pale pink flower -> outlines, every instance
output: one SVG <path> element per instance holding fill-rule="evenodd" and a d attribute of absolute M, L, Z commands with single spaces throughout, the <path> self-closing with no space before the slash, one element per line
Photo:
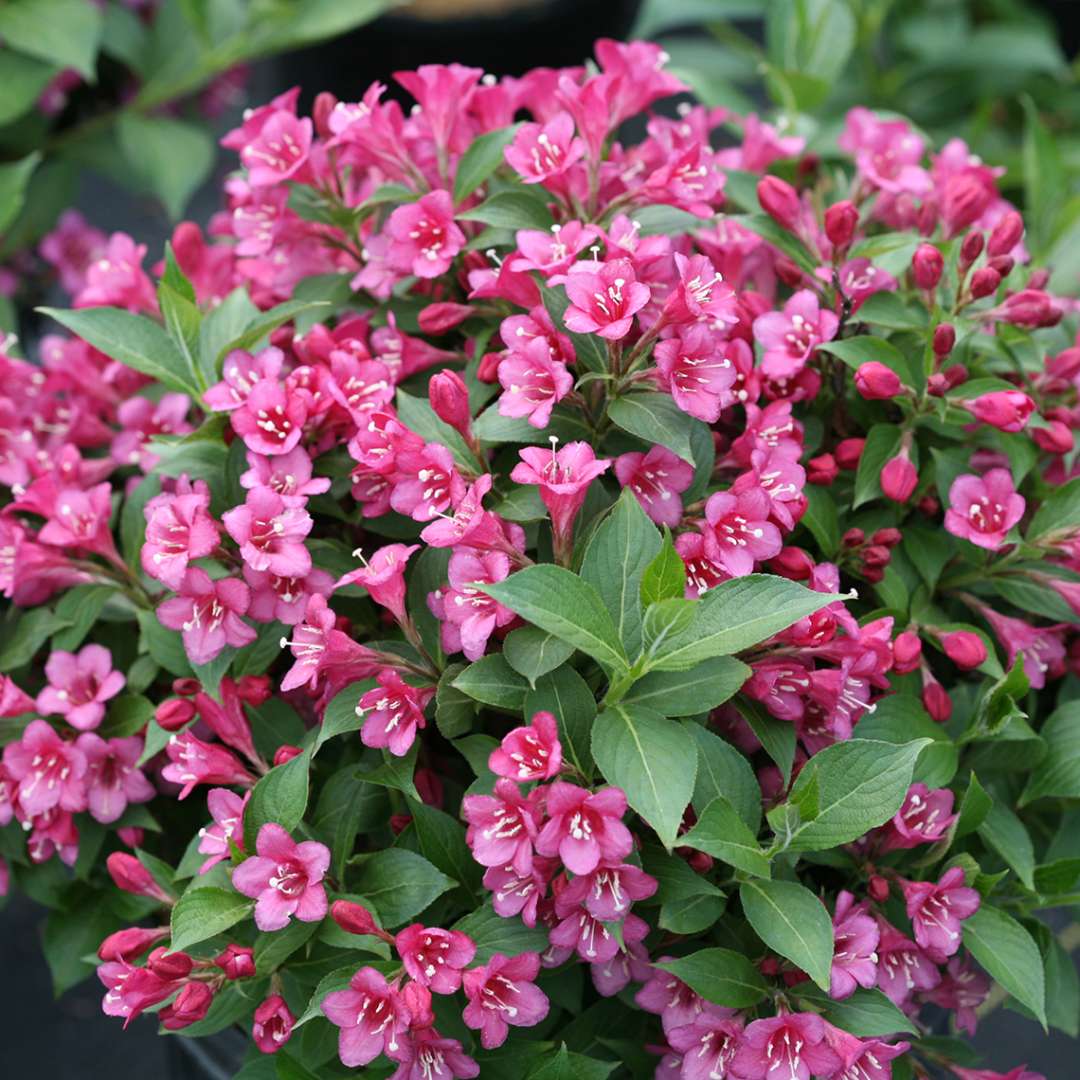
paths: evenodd
<path fill-rule="evenodd" d="M 325 845 L 315 841 L 295 842 L 286 830 L 271 821 L 260 828 L 256 842 L 257 855 L 247 858 L 232 874 L 232 885 L 244 895 L 256 899 L 255 922 L 260 930 L 267 932 L 283 929 L 293 916 L 304 922 L 320 921 L 326 916 L 328 908 L 326 889 L 322 883 L 330 861 L 330 851 Z"/>
<path fill-rule="evenodd" d="M 208 664 L 227 646 L 242 648 L 256 639 L 256 631 L 240 617 L 246 613 L 250 599 L 249 587 L 237 578 L 224 578 L 213 581 L 205 571 L 190 567 L 185 574 L 177 596 L 163 600 L 157 607 L 158 620 L 167 628 L 181 632 L 185 650 L 192 664 Z"/>
<path fill-rule="evenodd" d="M 105 714 L 106 702 L 122 690 L 126 682 L 124 675 L 113 669 L 111 652 L 102 645 L 91 644 L 85 646 L 76 654 L 57 650 L 51 653 L 45 667 L 48 684 L 37 696 L 37 709 L 44 714 L 58 714 L 64 716 L 67 723 L 81 731 L 87 731 L 99 726 Z"/>
<path fill-rule="evenodd" d="M 945 528 L 952 534 L 988 550 L 997 550 L 1005 543 L 1007 532 L 1022 518 L 1027 502 L 1016 490 L 1010 471 L 1005 468 L 994 468 L 983 475 L 965 474 L 954 479 L 949 491 L 949 507 L 945 516 Z"/>

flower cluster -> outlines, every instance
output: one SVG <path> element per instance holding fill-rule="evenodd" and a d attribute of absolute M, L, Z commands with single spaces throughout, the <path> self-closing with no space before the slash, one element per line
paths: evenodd
<path fill-rule="evenodd" d="M 1080 798 L 1072 744 L 1080 653 L 1080 482 L 1074 457 L 1080 366 L 1072 303 L 1050 293 L 994 171 L 955 140 L 936 153 L 905 121 L 854 108 L 826 161 L 786 128 L 690 103 L 654 45 L 599 41 L 595 65 L 495 80 L 470 67 L 431 65 L 396 77 L 417 104 L 406 111 L 376 83 L 355 103 L 321 95 L 303 116 L 294 90 L 253 111 L 222 141 L 240 160 L 207 235 L 185 222 L 151 274 L 130 237 L 96 237 L 71 218 L 48 240 L 74 306 L 51 314 L 74 334 L 46 338 L 39 363 L 0 355 L 0 582 L 13 628 L 1 690 L 0 822 L 18 819 L 0 847 L 20 882 L 55 853 L 78 873 L 70 889 L 102 888 L 116 930 L 99 947 L 106 1012 L 129 1020 L 153 1008 L 164 1028 L 201 1034 L 243 1021 L 259 1049 L 317 1073 L 334 1054 L 350 1069 L 385 1058 L 396 1079 L 640 1071 L 651 1053 L 658 1078 L 881 1080 L 950 1068 L 957 1077 L 1035 1076 L 974 1071 L 938 1033 L 942 1009 L 969 1035 L 994 981 L 1027 1012 L 1070 1030 L 1068 955 L 1033 913 L 1074 902 L 1080 871 L 1060 803 Z M 645 138 L 624 145 L 621 124 L 643 113 Z"/>

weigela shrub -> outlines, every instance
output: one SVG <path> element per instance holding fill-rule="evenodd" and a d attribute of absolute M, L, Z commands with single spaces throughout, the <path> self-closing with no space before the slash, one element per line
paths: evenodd
<path fill-rule="evenodd" d="M 241 160 L 209 235 L 182 224 L 152 280 L 132 239 L 113 235 L 103 258 L 64 265 L 74 308 L 51 313 L 75 336 L 45 338 L 39 364 L 3 356 L 0 546 L 4 589 L 2 843 L 15 882 L 52 907 L 44 944 L 60 989 L 86 974 L 96 951 L 106 1013 L 192 1036 L 242 1024 L 255 1042 L 245 1076 L 266 1076 L 259 1053 L 278 1055 L 278 1076 L 537 1077 L 791 1078 L 990 1077 L 954 1032 L 973 1033 L 981 1010 L 1006 998 L 1038 1023 L 1076 1033 L 1080 999 L 1071 958 L 1037 913 L 1078 899 L 1075 800 L 1080 799 L 1072 628 L 1080 607 L 1080 480 L 1072 478 L 1080 352 L 1062 329 L 1073 305 L 1046 294 L 1046 271 L 1028 265 L 1022 218 L 998 193 L 999 174 L 954 141 L 936 152 L 905 122 L 853 109 L 837 145 L 815 149 L 755 117 L 654 103 L 684 92 L 653 45 L 599 41 L 595 67 L 496 80 L 454 64 L 396 76 L 418 104 L 406 112 L 376 84 L 355 104 L 320 96 L 304 117 L 292 92 L 253 112 L 224 141 Z M 617 129 L 644 112 L 646 136 L 624 145 Z"/>

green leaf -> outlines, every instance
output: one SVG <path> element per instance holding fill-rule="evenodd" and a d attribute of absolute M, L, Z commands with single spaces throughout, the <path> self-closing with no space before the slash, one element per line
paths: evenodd
<path fill-rule="evenodd" d="M 554 635 L 535 627 L 527 626 L 512 631 L 505 639 L 503 645 L 503 654 L 510 667 L 526 678 L 534 688 L 538 678 L 554 670 L 570 659 L 575 650 L 573 646 L 564 642 Z"/>
<path fill-rule="evenodd" d="M 646 567 L 641 580 L 641 603 L 646 606 L 662 600 L 684 597 L 686 577 L 685 564 L 675 548 L 669 531 L 665 530 L 661 549 Z"/>
<path fill-rule="evenodd" d="M 0 647 L 0 671 L 8 673 L 30 662 L 38 650 L 49 637 L 71 625 L 71 621 L 43 608 L 40 608 L 16 615 L 12 626 L 11 609 L 7 612 L 8 624 L 4 635 L 6 639 Z"/>
<path fill-rule="evenodd" d="M 246 288 L 241 286 L 235 289 L 205 315 L 200 327 L 199 366 L 207 383 L 217 382 L 221 375 L 221 360 L 228 350 L 231 343 L 238 338 L 251 323 L 260 316 L 260 312 L 248 295 Z"/>
<path fill-rule="evenodd" d="M 970 777 L 969 783 L 960 804 L 954 834 L 954 838 L 960 838 L 976 831 L 985 819 L 992 805 L 992 798 L 984 789 L 973 771 Z"/>
<path fill-rule="evenodd" d="M 855 337 L 822 343 L 819 348 L 836 356 L 854 371 L 866 362 L 876 362 L 884 365 L 894 372 L 908 388 L 920 390 L 924 381 L 921 366 L 917 372 L 914 366 L 896 346 L 884 339 L 867 335 L 859 335 Z"/>
<path fill-rule="evenodd" d="M 209 132 L 197 125 L 169 117 L 141 115 L 130 110 L 124 110 L 117 125 L 117 132 L 128 168 L 163 204 L 171 219 L 177 220 L 197 188 L 208 177 L 214 161 L 215 146 Z"/>
<path fill-rule="evenodd" d="M 117 592 L 109 585 L 87 585 L 68 590 L 57 603 L 55 611 L 56 617 L 71 624 L 53 635 L 52 648 L 72 652 L 78 649 L 96 622 L 106 604 Z"/>
<path fill-rule="evenodd" d="M 168 388 L 187 394 L 195 401 L 199 400 L 200 392 L 193 373 L 183 355 L 163 328 L 147 317 L 108 307 L 96 307 L 78 310 L 64 310 L 44 308 L 40 310 L 114 360 L 165 384 Z"/>
<path fill-rule="evenodd" d="M 465 839 L 465 828 L 447 813 L 418 801 L 411 799 L 409 811 L 412 817 L 422 855 L 436 867 L 461 884 L 469 891 L 471 901 L 476 904 L 479 893 L 482 869 L 474 859 Z"/>
<path fill-rule="evenodd" d="M 258 833 L 263 825 L 273 821 L 290 833 L 299 825 L 307 808 L 311 754 L 310 748 L 289 761 L 274 767 L 256 783 L 244 814 L 245 851 L 255 852 Z"/>
<path fill-rule="evenodd" d="M 57 997 L 93 973 L 96 963 L 88 961 L 84 957 L 93 957 L 102 940 L 109 934 L 124 925 L 103 900 L 100 890 L 93 890 L 87 885 L 80 883 L 73 887 L 69 886 L 63 895 L 67 906 L 52 909 L 45 920 L 41 936 L 41 947 L 50 972 L 54 995 Z M 56 902 L 42 896 L 39 901 Z"/>
<path fill-rule="evenodd" d="M 827 489 L 813 484 L 808 484 L 803 492 L 807 500 L 807 508 L 799 523 L 808 529 L 826 556 L 834 557 L 839 549 L 840 535 L 838 513 L 836 503 Z"/>
<path fill-rule="evenodd" d="M 496 914 L 488 902 L 481 907 L 471 912 L 454 924 L 453 929 L 468 935 L 476 945 L 475 964 L 486 964 L 495 952 L 508 956 L 515 956 L 528 951 L 543 952 L 548 944 L 546 931 L 541 927 L 528 928 L 518 919 L 503 918 Z"/>
<path fill-rule="evenodd" d="M 602 711 L 597 717 L 592 732 L 592 752 L 598 766 L 607 780 L 625 791 L 629 804 L 657 833 L 666 848 L 673 846 L 685 810 L 693 794 L 697 765 L 696 743 L 681 725 L 652 710 L 635 705 L 619 704 Z"/>
<path fill-rule="evenodd" d="M 1044 954 L 1046 985 L 1047 1018 L 1050 1025 L 1064 1032 L 1075 1040 L 1080 1032 L 1080 976 L 1072 956 L 1053 936 L 1048 934 L 1049 939 Z"/>
<path fill-rule="evenodd" d="M 474 140 L 458 162 L 455 174 L 453 196 L 455 206 L 460 204 L 489 178 L 504 161 L 503 149 L 514 139 L 520 124 L 513 124 L 506 127 L 487 132 Z"/>
<path fill-rule="evenodd" d="M 831 1023 L 850 1033 L 863 1038 L 881 1037 L 900 1032 L 915 1034 L 917 1030 L 910 1019 L 879 990 L 859 988 L 848 998 L 834 1001 L 828 994 L 804 982 L 796 990 L 800 998 L 809 1003 Z"/>
<path fill-rule="evenodd" d="M 614 622 L 596 589 L 568 570 L 552 565 L 537 565 L 520 570 L 501 582 L 493 584 L 481 584 L 477 587 L 531 623 L 581 650 L 612 671 L 625 671 L 628 665 Z"/>
<path fill-rule="evenodd" d="M 254 956 L 256 971 L 261 975 L 270 975 L 308 941 L 319 927 L 319 921 L 304 922 L 294 918 L 284 929 L 276 931 L 260 933 L 254 943 Z"/>
<path fill-rule="evenodd" d="M 660 670 L 686 670 L 711 657 L 736 653 L 760 642 L 785 629 L 800 619 L 837 600 L 837 594 L 817 593 L 783 577 L 755 574 L 723 582 L 707 592 L 697 604 L 693 621 L 686 631 L 667 642 L 661 654 L 652 661 L 651 667 Z"/>
<path fill-rule="evenodd" d="M 704 661 L 687 671 L 654 671 L 635 682 L 623 700 L 627 704 L 645 705 L 667 716 L 692 716 L 711 710 L 730 699 L 752 673 L 746 665 L 731 657 L 721 656 Z"/>
<path fill-rule="evenodd" d="M 1080 527 L 1080 477 L 1076 477 L 1057 487 L 1042 501 L 1035 513 L 1027 530 L 1026 537 L 1029 543 L 1034 543 L 1042 539 L 1057 535 L 1065 535 Z"/>
<path fill-rule="evenodd" d="M 451 739 L 468 733 L 472 729 L 476 714 L 476 706 L 473 699 L 453 685 L 453 681 L 464 669 L 463 665 L 456 664 L 448 666 L 442 673 L 436 692 L 436 725 L 444 738 Z"/>
<path fill-rule="evenodd" d="M 5 88 L 5 93 L 0 101 L 0 126 L 16 119 L 33 107 L 44 89 L 60 71 L 59 67 L 52 63 L 21 54 L 10 49 L 0 50 L 0 82 Z M 0 214 L 0 231 L 5 228 Z"/>
<path fill-rule="evenodd" d="M 700 724 L 688 721 L 683 723 L 698 745 L 698 769 L 692 803 L 699 815 L 711 801 L 720 795 L 726 798 L 748 829 L 756 835 L 761 819 L 761 790 L 748 759 L 725 740 Z"/>
<path fill-rule="evenodd" d="M 35 152 L 17 161 L 0 165 L 0 234 L 4 233 L 21 212 L 25 202 L 26 191 L 33 173 L 41 159 L 41 153 Z M 0 19 L 4 10 L 0 7 Z"/>
<path fill-rule="evenodd" d="M 818 986 L 827 991 L 830 984 L 830 972 L 833 954 L 833 931 L 831 921 L 825 907 L 815 895 L 803 886 L 793 882 L 754 879 L 745 881 L 740 888 L 740 896 L 744 913 L 751 926 L 766 946 L 788 959 L 805 971 Z"/>
<path fill-rule="evenodd" d="M 926 712 L 918 697 L 894 694 L 877 701 L 874 711 L 864 715 L 857 723 L 856 738 L 877 740 L 901 746 L 917 737 L 932 740 L 919 755 L 912 777 L 912 783 L 921 782 L 932 788 L 944 787 L 951 782 L 956 773 L 959 757 L 957 748 L 942 725 L 935 723 Z"/>
<path fill-rule="evenodd" d="M 1028 890 L 1034 888 L 1034 876 L 1035 858 L 1033 844 L 1026 828 L 1014 812 L 999 800 L 992 800 L 991 805 L 977 832 L 985 844 L 998 853 L 1008 866 L 1012 868 Z"/>
<path fill-rule="evenodd" d="M 616 632 L 627 656 L 636 656 L 640 647 L 642 614 L 641 585 L 646 568 L 661 548 L 661 537 L 656 527 L 649 519 L 631 490 L 625 487 L 617 503 L 592 535 L 583 557 L 580 574 L 582 579 L 594 587 L 614 620 Z"/>
<path fill-rule="evenodd" d="M 254 316 L 230 339 L 218 345 L 213 369 L 215 378 L 219 376 L 225 356 L 233 350 L 252 351 L 275 330 L 289 322 L 293 321 L 302 313 L 313 311 L 321 311 L 329 313 L 329 303 L 318 300 L 290 300 L 277 305 L 264 312 L 255 312 Z"/>
<path fill-rule="evenodd" d="M 557 1052 L 540 1063 L 526 1074 L 525 1080 L 605 1080 L 617 1066 L 615 1062 L 602 1061 L 568 1051 L 564 1043 Z"/>
<path fill-rule="evenodd" d="M 880 484 L 880 476 L 885 464 L 899 453 L 902 435 L 899 428 L 892 424 L 876 424 L 867 432 L 866 442 L 859 460 L 855 481 L 853 509 L 871 500 L 882 496 Z"/>
<path fill-rule="evenodd" d="M 537 195 L 523 190 L 514 189 L 496 193 L 476 207 L 461 212 L 456 216 L 462 220 L 476 221 L 499 228 L 549 230 L 554 221 L 543 199 Z"/>
<path fill-rule="evenodd" d="M 654 392 L 628 394 L 610 403 L 608 413 L 610 420 L 618 427 L 650 444 L 660 444 L 691 464 L 695 463 L 690 439 L 692 427 L 702 422 L 681 411 L 669 394 Z"/>
<path fill-rule="evenodd" d="M 792 826 L 788 817 L 777 834 L 783 849 L 795 851 L 826 850 L 855 840 L 892 817 L 900 807 L 909 787 L 916 758 L 930 740 L 918 739 L 900 746 L 877 741 L 856 738 L 824 748 L 813 756 L 801 772 L 789 795 L 788 802 L 770 812 L 769 821 L 775 825 L 786 820 L 780 812 L 787 805 L 798 811 L 797 825 Z"/>
<path fill-rule="evenodd" d="M 44 60 L 50 64 L 73 68 L 90 83 L 96 82 L 96 59 L 103 26 L 103 11 L 97 5 L 78 0 L 7 0 L 0 8 L 0 37 L 5 47 Z"/>
<path fill-rule="evenodd" d="M 963 943 L 973 957 L 1002 988 L 1033 1013 L 1045 1029 L 1046 1025 L 1044 968 L 1041 954 L 1027 930 L 1013 918 L 984 901 L 977 912 L 963 922 Z"/>
<path fill-rule="evenodd" d="M 482 657 L 467 667 L 451 683 L 456 689 L 476 700 L 492 706 L 516 713 L 521 711 L 529 685 L 524 677 L 512 669 L 500 652 Z"/>
<path fill-rule="evenodd" d="M 1021 807 L 1043 797 L 1080 798 L 1080 702 L 1069 702 L 1053 712 L 1039 731 L 1047 747 L 1046 755 L 1033 771 L 1020 798 Z"/>
<path fill-rule="evenodd" d="M 908 304 L 897 292 L 881 291 L 868 296 L 858 307 L 858 321 L 896 330 L 908 330 L 925 331 L 927 318 L 925 309 L 914 304 Z"/>
<path fill-rule="evenodd" d="M 680 845 L 688 846 L 711 855 L 742 871 L 760 877 L 767 878 L 771 876 L 770 861 L 759 845 L 755 835 L 741 819 L 728 800 L 721 795 L 713 798 L 699 815 L 697 824 L 688 832 L 680 837 Z"/>
<path fill-rule="evenodd" d="M 578 366 L 584 371 L 596 374 L 607 373 L 609 366 L 609 357 L 608 344 L 596 335 L 590 334 L 580 334 L 569 330 L 565 324 L 565 314 L 571 303 L 563 286 L 548 286 L 538 276 L 537 281 L 543 304 L 556 328 L 568 336 L 574 348 Z"/>
<path fill-rule="evenodd" d="M 249 898 L 228 890 L 214 887 L 201 887 L 187 890 L 173 907 L 171 915 L 171 949 L 175 951 L 185 950 L 226 930 L 247 917 L 252 911 L 253 903 Z"/>
<path fill-rule="evenodd" d="M 568 664 L 536 679 L 536 688 L 525 695 L 524 716 L 529 719 L 539 711 L 548 711 L 556 717 L 560 739 L 566 757 L 585 777 L 591 777 L 593 769 L 593 760 L 590 743 L 592 729 L 597 710 L 595 698 L 582 676 Z"/>
<path fill-rule="evenodd" d="M 736 698 L 734 704 L 741 717 L 745 720 L 768 755 L 781 771 L 785 788 L 789 781 L 793 766 L 797 740 L 794 725 L 789 722 L 779 720 L 771 715 L 757 702 L 746 697 Z"/>
<path fill-rule="evenodd" d="M 855 17 L 849 4 L 842 0 L 791 0 L 780 7 L 769 5 L 767 13 L 766 36 L 769 60 L 784 72 L 797 72 L 824 82 L 827 86 L 841 74 L 856 44 L 857 30 Z M 812 104 L 800 100 L 799 104 L 808 109 Z"/>
<path fill-rule="evenodd" d="M 401 848 L 389 848 L 362 859 L 357 868 L 350 888 L 374 905 L 382 926 L 392 928 L 402 925 L 419 914 L 437 898 L 458 884 L 420 855 Z"/>
<path fill-rule="evenodd" d="M 751 961 L 740 953 L 725 948 L 708 948 L 678 959 L 656 962 L 653 966 L 672 973 L 694 991 L 713 1004 L 740 1009 L 752 1006 L 763 1000 L 767 993 L 765 981 Z"/>
<path fill-rule="evenodd" d="M 789 258 L 806 273 L 813 274 L 816 267 L 816 260 L 810 253 L 804 244 L 791 233 L 785 230 L 766 213 L 753 213 L 729 216 L 728 220 L 740 225 L 761 237 Z"/>
<path fill-rule="evenodd" d="M 1064 201 L 1069 192 L 1069 180 L 1060 145 L 1042 119 L 1034 102 L 1025 95 L 1022 100 L 1025 116 L 1022 159 L 1028 243 L 1037 257 L 1044 254 L 1054 239 Z"/>

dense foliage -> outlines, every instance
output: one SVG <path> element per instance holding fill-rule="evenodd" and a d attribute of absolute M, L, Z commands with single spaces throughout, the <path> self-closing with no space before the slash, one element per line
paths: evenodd
<path fill-rule="evenodd" d="M 73 303 L 33 364 L 6 342 L 0 400 L 0 583 L 8 600 L 0 647 L 2 876 L 53 908 L 43 940 L 60 991 L 97 969 L 109 1015 L 155 1013 L 164 1031 L 194 1037 L 242 1023 L 254 1041 L 242 1078 L 380 1075 L 404 1078 L 659 1076 L 861 1080 L 932 1075 L 1027 1078 L 981 1070 L 960 1033 L 1001 1001 L 1075 1035 L 1080 995 L 1069 954 L 1037 913 L 1076 902 L 1080 871 L 1073 806 L 1080 793 L 1072 635 L 1080 604 L 1080 478 L 1072 478 L 1080 350 L 1072 342 L 1073 303 L 1051 296 L 994 170 L 955 139 L 936 151 L 905 121 L 854 108 L 829 155 L 806 157 L 801 136 L 701 105 L 652 106 L 685 90 L 654 45 L 598 42 L 596 66 L 496 80 L 455 64 L 397 75 L 418 105 L 406 113 L 376 85 L 354 104 L 321 95 L 303 117 L 291 92 L 252 112 L 223 141 L 241 160 L 208 234 L 181 224 L 152 279 L 132 238 L 116 233 L 93 257 L 77 222 L 52 238 Z M 619 126 L 646 112 L 646 137 L 624 146 Z"/>

